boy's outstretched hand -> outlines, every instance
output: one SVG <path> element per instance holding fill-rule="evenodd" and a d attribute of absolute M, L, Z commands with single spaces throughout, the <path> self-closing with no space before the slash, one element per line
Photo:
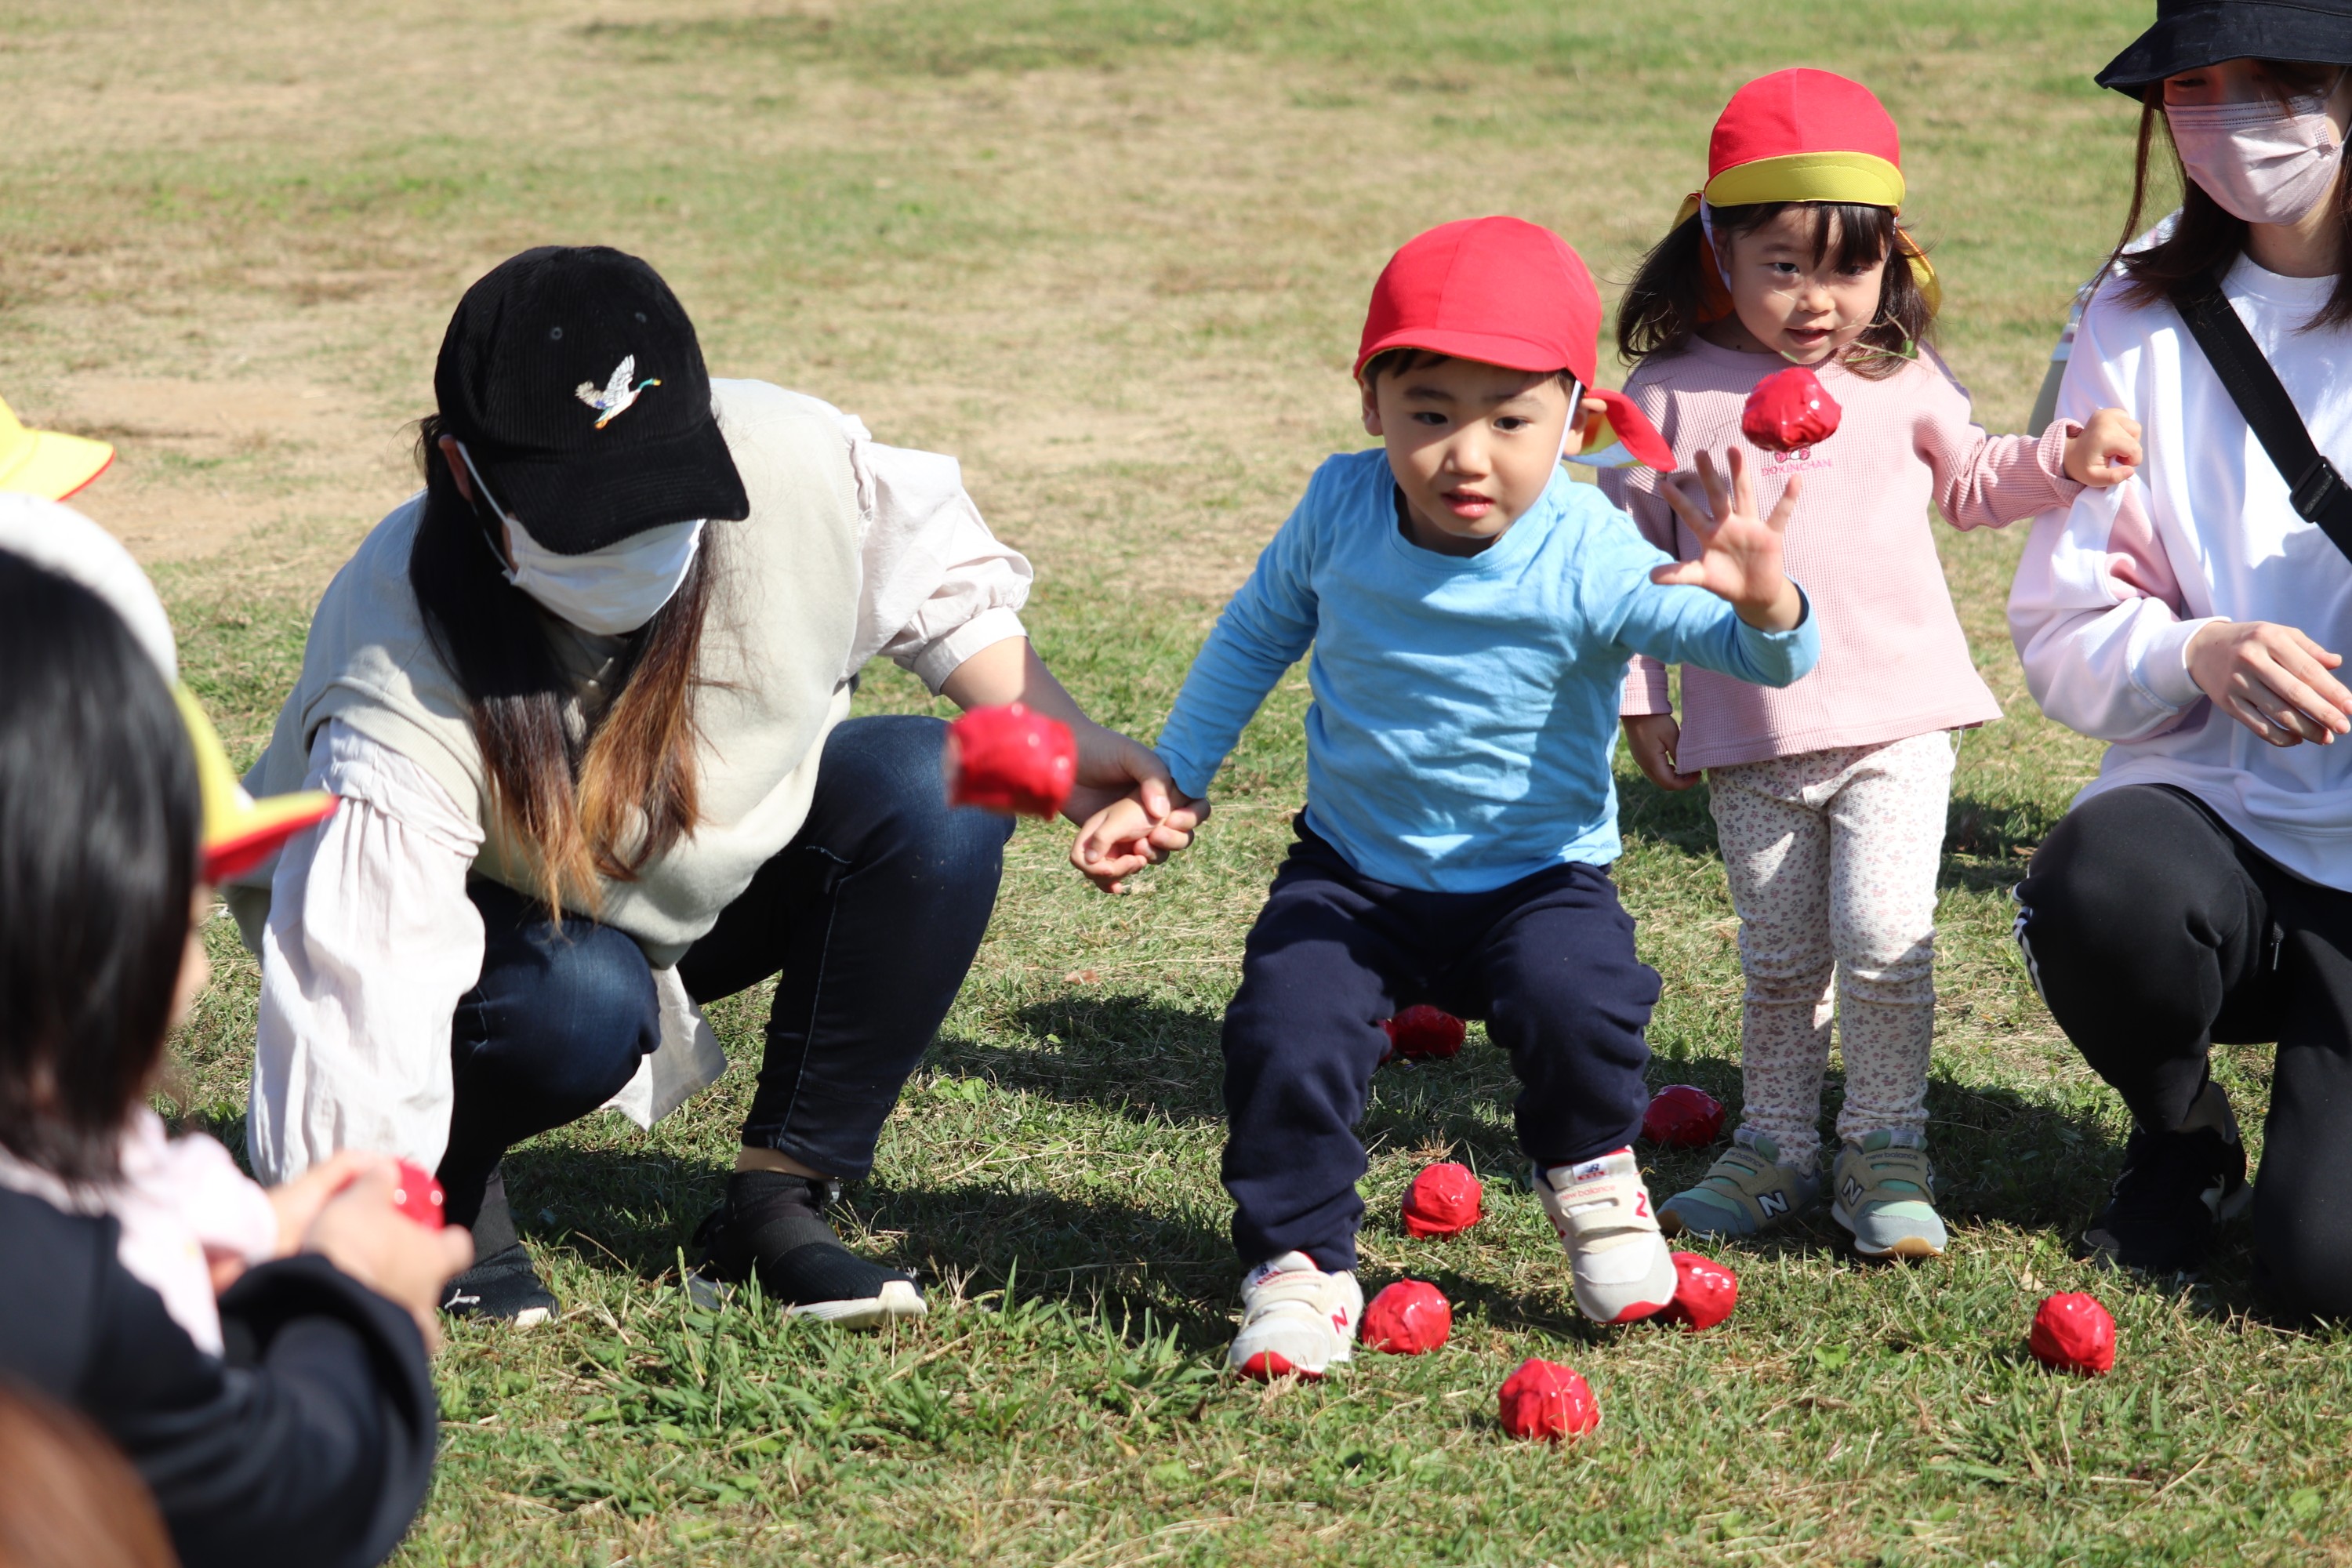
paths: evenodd
<path fill-rule="evenodd" d="M 1699 558 L 1658 566 L 1650 573 L 1654 584 L 1698 586 L 1729 603 L 1744 623 L 1772 633 L 1794 629 L 1803 617 L 1803 598 L 1782 570 L 1782 537 L 1800 493 L 1802 479 L 1791 477 L 1769 517 L 1759 518 L 1753 480 L 1743 451 L 1736 446 L 1727 451 L 1729 479 L 1727 487 L 1706 452 L 1697 454 L 1697 477 L 1704 492 L 1705 506 L 1692 500 L 1676 476 L 1662 481 L 1660 493 L 1703 546 Z"/>

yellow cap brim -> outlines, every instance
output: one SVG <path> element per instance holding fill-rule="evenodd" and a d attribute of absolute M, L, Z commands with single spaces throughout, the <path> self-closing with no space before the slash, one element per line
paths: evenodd
<path fill-rule="evenodd" d="M 1776 202 L 1837 202 L 1900 208 L 1906 190 L 1901 169 L 1881 157 L 1860 152 L 1836 151 L 1790 154 L 1755 160 L 1722 171 L 1706 183 L 1705 200 L 1717 207 Z"/>
<path fill-rule="evenodd" d="M 215 728 L 185 685 L 176 683 L 173 690 L 194 750 L 202 799 L 204 880 L 215 884 L 234 878 L 266 861 L 292 835 L 327 817 L 337 808 L 337 797 L 318 790 L 253 799 L 241 787 Z"/>
<path fill-rule="evenodd" d="M 31 439 L 12 462 L 0 468 L 0 490 L 31 494 L 57 500 L 66 500 L 93 481 L 113 461 L 114 448 L 108 443 L 52 431 L 26 431 Z"/>

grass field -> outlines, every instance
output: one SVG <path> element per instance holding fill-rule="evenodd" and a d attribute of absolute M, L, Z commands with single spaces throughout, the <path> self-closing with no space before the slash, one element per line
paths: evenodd
<path fill-rule="evenodd" d="M 2067 299 L 2121 221 L 2133 109 L 2087 79 L 2146 19 L 2145 4 L 1475 0 L 0 0 L 0 388 L 26 416 L 111 437 L 123 458 L 88 501 L 156 566 L 194 680 L 244 753 L 265 734 L 327 575 L 405 487 L 402 425 L 427 409 L 431 354 L 464 283 L 527 243 L 602 240 L 647 255 L 679 288 L 719 374 L 765 375 L 856 409 L 887 441 L 959 452 L 983 509 L 1041 567 L 1030 622 L 1046 656 L 1100 717 L 1150 734 L 1210 620 L 1320 456 L 1363 444 L 1345 373 L 1365 291 L 1386 253 L 1431 222 L 1507 210 L 1559 226 L 1615 282 L 1696 180 L 1711 117 L 1738 81 L 1797 62 L 1860 75 L 1903 122 L 1917 221 L 1948 281 L 1945 347 L 1994 429 L 2021 424 Z M 716 1009 L 737 1070 L 649 1137 L 599 1117 L 509 1158 L 518 1214 L 567 1311 L 538 1333 L 459 1330 L 441 1363 L 445 1462 L 403 1563 L 2231 1563 L 2349 1559 L 2346 1345 L 2252 1320 L 2242 1249 L 2186 1294 L 2094 1280 L 2067 1250 L 2116 1164 L 2124 1118 L 2054 1031 L 2008 950 L 2006 886 L 2096 761 L 2095 748 L 2040 720 L 2020 685 L 2000 614 L 2017 538 L 1940 534 L 1977 659 L 2010 713 L 1963 747 L 1944 879 L 1936 1148 L 1958 1246 L 1934 1268 L 1861 1267 L 1823 1226 L 1738 1252 L 1740 1314 L 1706 1337 L 1587 1328 L 1535 1200 L 1511 1187 L 1506 1067 L 1482 1038 L 1451 1066 L 1382 1073 L 1370 1113 L 1365 1279 L 1433 1278 L 1457 1303 L 1454 1344 L 1422 1361 L 1360 1361 L 1321 1387 L 1235 1387 L 1216 1377 L 1234 1285 L 1219 1184 L 1217 1020 L 1303 784 L 1295 675 L 1243 742 L 1203 844 L 1126 901 L 1096 898 L 1061 866 L 1062 834 L 1024 827 L 982 960 L 851 1202 L 861 1247 L 924 1269 L 938 1310 L 916 1331 L 847 1339 L 784 1326 L 761 1308 L 695 1312 L 675 1289 L 678 1247 L 719 1188 L 758 1047 L 761 996 Z M 1664 798 L 1621 768 L 1630 847 L 1617 875 L 1665 984 L 1654 1075 L 1738 1100 L 1735 934 L 1703 798 Z M 176 1049 L 183 1104 L 237 1144 L 257 978 L 220 923 L 216 981 Z M 1493 1425 L 1494 1386 L 1528 1353 L 1584 1370 L 1607 1412 L 1598 1436 L 1565 1451 L 1513 1445 Z M 2023 1356 L 2025 1318 L 2045 1290 L 2087 1284 L 2116 1310 L 2124 1360 L 2099 1384 L 2053 1381 Z M 1394 1202 L 1421 1161 L 1450 1153 L 1493 1176 L 1490 1219 L 1444 1245 L 1406 1239 Z M 2220 1071 L 2257 1121 L 2268 1054 L 2241 1050 Z M 920 688 L 891 670 L 865 688 L 868 709 L 922 709 Z M 1662 1192 L 1704 1166 L 1693 1153 L 1655 1158 Z"/>

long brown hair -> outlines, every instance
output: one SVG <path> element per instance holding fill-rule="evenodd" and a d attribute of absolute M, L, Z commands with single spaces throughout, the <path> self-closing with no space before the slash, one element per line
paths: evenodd
<path fill-rule="evenodd" d="M 465 691 L 493 809 L 532 861 L 540 894 L 559 923 L 566 902 L 593 916 L 601 905 L 601 879 L 625 881 L 694 830 L 698 816 L 697 696 L 701 640 L 721 572 L 719 531 L 706 526 L 695 563 L 677 593 L 644 627 L 630 636 L 607 700 L 592 710 L 581 710 L 536 602 L 505 580 L 480 514 L 457 489 L 438 443 L 444 426 L 437 414 L 420 422 L 416 453 L 427 491 L 408 573 L 436 647 Z"/>
<path fill-rule="evenodd" d="M 2121 268 L 2126 279 L 2122 298 L 2136 307 L 2175 299 L 2210 273 L 2218 277 L 2243 253 L 2249 235 L 2249 224 L 2227 211 L 2188 174 L 2172 140 L 2162 105 L 2162 83 L 2151 83 L 2146 90 L 2137 143 L 2133 195 L 2129 211 L 2109 264 Z M 2168 237 L 2146 249 L 2129 252 L 2124 249 L 2138 233 L 2148 204 L 2150 163 L 2158 126 L 2183 194 L 2179 212 Z M 2340 268 L 2326 307 L 2306 324 L 2306 330 L 2352 324 L 2352 182 L 2339 173 L 2335 190 Z M 2327 91 L 2336 68 L 2326 65 L 2265 60 L 2265 93 L 2282 103 L 2295 94 Z"/>
<path fill-rule="evenodd" d="M 1877 314 L 1869 327 L 1841 353 L 1841 363 L 1854 373 L 1875 380 L 1889 375 L 1931 337 L 1934 309 L 1898 248 L 1899 218 L 1891 208 L 1865 204 L 1775 202 L 1714 207 L 1710 215 L 1717 235 L 1727 242 L 1769 223 L 1790 205 L 1807 209 L 1816 265 L 1832 255 L 1841 268 L 1858 269 L 1883 259 L 1885 264 Z M 1696 215 L 1676 226 L 1644 256 L 1622 299 L 1616 329 L 1618 351 L 1626 364 L 1685 343 L 1701 325 L 1709 279 L 1704 226 Z"/>

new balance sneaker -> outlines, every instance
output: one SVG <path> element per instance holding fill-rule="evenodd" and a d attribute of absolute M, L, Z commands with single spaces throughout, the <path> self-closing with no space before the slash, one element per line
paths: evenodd
<path fill-rule="evenodd" d="M 1783 1161 L 1778 1144 L 1767 1135 L 1743 1131 L 1732 1147 L 1717 1159 L 1698 1184 L 1668 1199 L 1659 1209 L 1660 1226 L 1666 1237 L 1747 1237 L 1773 1228 L 1818 1205 L 1823 1189 L 1816 1158 L 1801 1166 Z"/>
<path fill-rule="evenodd" d="M 1303 1253 L 1292 1251 L 1255 1267 L 1244 1278 L 1242 1288 L 1244 1320 L 1226 1360 L 1229 1371 L 1263 1382 L 1291 1375 L 1318 1380 L 1331 1365 L 1349 1360 L 1363 1304 L 1360 1289 L 1352 1272 L 1325 1272 Z"/>
<path fill-rule="evenodd" d="M 1633 1152 L 1629 1146 L 1577 1164 L 1554 1166 L 1538 1173 L 1538 1194 L 1568 1254 L 1576 1304 L 1590 1319 L 1603 1323 L 1626 1323 L 1652 1316 L 1671 1303 L 1678 1279 Z"/>
<path fill-rule="evenodd" d="M 1881 1131 L 1843 1144 L 1833 1167 L 1832 1216 L 1853 1235 L 1854 1249 L 1866 1258 L 1914 1259 L 1943 1256 L 1948 1241 L 1946 1226 L 1933 1206 L 1933 1168 L 1923 1146 L 1899 1141 L 1895 1133 Z"/>
<path fill-rule="evenodd" d="M 2153 1133 L 2135 1124 L 2126 1144 L 2124 1165 L 2105 1205 L 2084 1237 L 2092 1258 L 2100 1263 L 2149 1275 L 2194 1277 L 2204 1266 L 2218 1224 L 2242 1215 L 2252 1203 L 2252 1188 L 2246 1179 L 2245 1153 L 2227 1095 L 2218 1083 L 2207 1082 L 2181 1130 Z"/>
<path fill-rule="evenodd" d="M 516 1328 L 530 1328 L 551 1320 L 559 1303 L 541 1279 L 525 1248 L 518 1240 L 479 1260 L 448 1282 L 439 1308 L 450 1316 L 506 1322 Z"/>
<path fill-rule="evenodd" d="M 698 1227 L 694 1239 L 703 1251 L 686 1279 L 690 1299 L 704 1308 L 715 1307 L 736 1286 L 756 1278 L 766 1299 L 781 1306 L 788 1317 L 803 1317 L 848 1328 L 865 1328 L 927 1315 L 926 1302 L 912 1278 L 850 1253 L 822 1216 L 822 1209 L 838 1195 L 835 1184 L 777 1172 L 736 1172 L 730 1175 L 725 1199 Z"/>

